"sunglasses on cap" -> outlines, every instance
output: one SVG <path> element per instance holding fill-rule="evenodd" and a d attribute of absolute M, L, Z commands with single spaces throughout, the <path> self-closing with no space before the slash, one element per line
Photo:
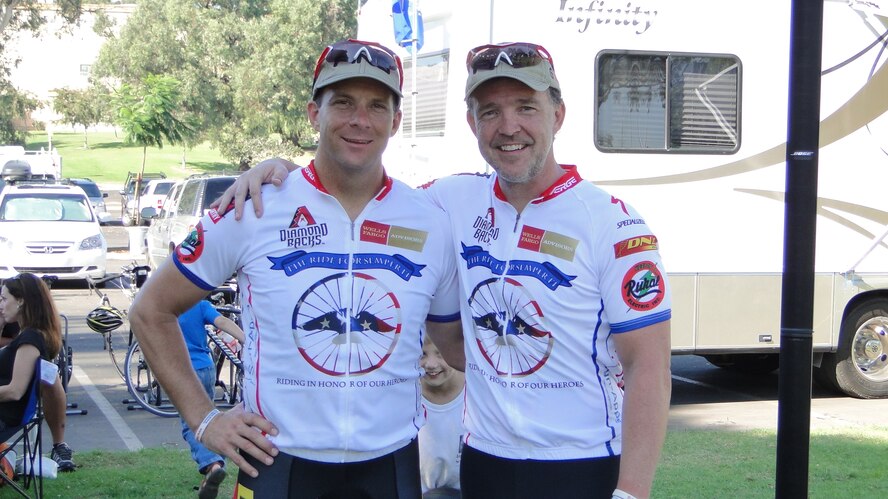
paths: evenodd
<path fill-rule="evenodd" d="M 477 47 L 469 51 L 466 62 L 467 69 L 473 74 L 481 70 L 494 70 L 502 61 L 517 69 L 535 66 L 546 60 L 554 69 L 554 63 L 551 56 L 544 47 L 534 44 L 521 42 L 519 43 L 490 44 Z"/>
<path fill-rule="evenodd" d="M 401 87 L 403 84 L 403 70 L 400 58 L 394 53 L 382 45 L 372 42 L 350 39 L 327 46 L 318 59 L 314 73 L 313 84 L 317 82 L 318 77 L 325 62 L 335 66 L 341 63 L 346 63 L 350 64 L 357 63 L 363 58 L 368 64 L 389 74 L 393 71 L 397 71 Z"/>

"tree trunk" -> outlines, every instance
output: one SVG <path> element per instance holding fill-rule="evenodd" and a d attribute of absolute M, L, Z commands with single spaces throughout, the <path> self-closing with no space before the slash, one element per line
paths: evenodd
<path fill-rule="evenodd" d="M 135 217 L 135 226 L 141 226 L 141 216 L 140 212 L 141 208 L 141 195 L 142 181 L 144 174 L 146 164 L 147 146 L 143 146 L 143 156 L 140 173 L 139 174 L 136 181 L 136 189 L 134 193 L 136 210 Z"/>

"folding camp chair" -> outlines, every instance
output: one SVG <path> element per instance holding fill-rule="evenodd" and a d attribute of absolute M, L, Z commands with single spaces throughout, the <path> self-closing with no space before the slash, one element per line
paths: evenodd
<path fill-rule="evenodd" d="M 6 482 L 6 487 L 11 487 L 23 497 L 41 498 L 43 496 L 42 440 L 43 409 L 40 395 L 41 369 L 41 359 L 37 358 L 34 376 L 29 389 L 26 409 L 20 425 L 0 430 L 0 442 L 6 442 L 9 446 L 0 452 L 0 460 L 4 457 L 21 442 L 22 454 L 22 472 L 21 483 L 16 482 L 12 476 L 7 476 L 0 466 L 0 479 Z M 32 485 L 34 489 L 33 496 L 28 493 Z"/>

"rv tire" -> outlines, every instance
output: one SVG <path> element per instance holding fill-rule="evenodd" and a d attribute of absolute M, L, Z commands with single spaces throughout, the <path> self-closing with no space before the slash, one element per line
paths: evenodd
<path fill-rule="evenodd" d="M 824 355 L 821 365 L 814 373 L 816 379 L 822 384 L 839 390 L 850 396 L 867 399 L 888 397 L 888 299 L 873 299 L 864 302 L 852 309 L 843 319 L 837 352 Z"/>

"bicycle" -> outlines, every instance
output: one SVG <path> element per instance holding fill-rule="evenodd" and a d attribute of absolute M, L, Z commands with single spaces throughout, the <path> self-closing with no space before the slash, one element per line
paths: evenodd
<path fill-rule="evenodd" d="M 237 340 L 213 327 L 207 327 L 207 334 L 211 351 L 211 356 L 216 369 L 216 387 L 221 388 L 221 397 L 215 397 L 216 406 L 232 407 L 242 400 L 243 378 L 243 365 L 239 356 L 240 346 Z M 239 322 L 240 309 L 228 306 L 216 306 L 215 309 L 235 322 Z M 227 373 L 223 377 L 223 372 Z"/>
<path fill-rule="evenodd" d="M 131 305 L 139 289 L 146 279 L 150 268 L 132 263 L 123 267 L 119 273 L 109 273 L 101 278 L 86 278 L 91 293 L 95 293 L 100 299 L 100 303 L 98 307 L 88 314 L 86 320 L 88 327 L 102 335 L 103 339 L 103 349 L 108 351 L 113 365 L 116 369 L 122 380 L 125 380 L 125 372 L 115 355 L 114 344 L 115 331 L 127 322 L 127 313 L 128 307 L 122 310 L 112 306 L 110 298 L 107 293 L 100 291 L 100 288 L 112 288 L 121 290 L 128 299 L 129 304 Z M 134 341 L 132 331 L 127 327 L 126 347 L 130 348 Z"/>
<path fill-rule="evenodd" d="M 122 290 L 131 305 L 139 289 L 147 278 L 150 267 L 134 263 L 123 268 L 121 273 L 109 274 L 99 279 L 87 279 L 90 289 L 100 297 L 102 303 L 87 316 L 87 323 L 90 328 L 102 334 L 104 343 L 103 348 L 107 350 L 114 366 L 124 382 L 133 400 L 127 399 L 123 400 L 128 410 L 143 409 L 156 415 L 166 417 L 174 417 L 178 415 L 178 411 L 166 395 L 162 387 L 151 372 L 131 329 L 127 328 L 127 349 L 122 368 L 114 352 L 114 332 L 127 322 L 127 309 L 121 310 L 111 306 L 108 294 L 99 291 L 99 287 L 112 285 L 116 288 Z"/>

